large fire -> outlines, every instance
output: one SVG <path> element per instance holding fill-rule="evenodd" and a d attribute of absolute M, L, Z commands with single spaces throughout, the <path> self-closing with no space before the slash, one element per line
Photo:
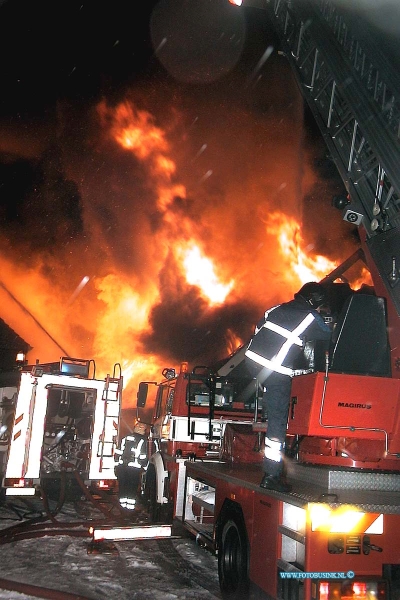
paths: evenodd
<path fill-rule="evenodd" d="M 313 247 L 302 239 L 302 223 L 286 210 L 269 210 L 266 197 L 257 209 L 264 227 L 252 246 L 253 215 L 246 209 L 246 199 L 235 198 L 236 206 L 212 203 L 203 211 L 201 206 L 193 206 L 193 191 L 190 199 L 186 187 L 179 179 L 179 172 L 167 134 L 147 111 L 140 110 L 131 102 L 123 102 L 113 108 L 102 101 L 96 114 L 110 144 L 119 149 L 121 159 L 131 156 L 142 182 L 141 190 L 133 200 L 136 208 L 126 215 L 110 208 L 110 216 L 120 219 L 115 235 L 106 239 L 103 232 L 98 248 L 101 261 L 93 261 L 95 268 L 81 255 L 81 264 L 74 264 L 74 275 L 60 284 L 56 276 L 56 267 L 25 270 L 5 259 L 1 261 L 0 301 L 4 320 L 34 347 L 29 360 L 53 361 L 63 354 L 84 358 L 94 357 L 97 377 L 120 369 L 124 378 L 126 407 L 135 403 L 135 389 L 140 380 L 158 380 L 162 369 L 191 358 L 183 354 L 190 348 L 193 360 L 197 359 L 196 348 L 207 348 L 210 358 L 214 349 L 219 349 L 213 360 L 227 356 L 247 340 L 260 313 L 273 303 L 288 300 L 304 282 L 320 280 L 337 266 L 338 262 L 313 252 Z M 124 272 L 111 257 L 121 231 L 125 231 L 125 252 L 132 255 L 133 267 Z M 156 199 L 147 220 L 142 217 L 148 206 L 149 189 Z M 250 231 L 245 247 L 234 235 L 242 230 Z M 213 169 L 208 168 L 200 179 L 201 183 L 214 178 Z M 173 324 L 180 328 L 182 321 L 186 324 L 184 333 L 174 336 Z M 135 251 L 129 248 L 129 235 L 136 240 Z M 157 338 L 163 340 L 162 351 L 157 346 Z M 287 186 L 278 180 L 276 189 Z M 205 153 L 206 143 L 196 157 Z M 170 334 L 166 326 L 171 322 Z"/>

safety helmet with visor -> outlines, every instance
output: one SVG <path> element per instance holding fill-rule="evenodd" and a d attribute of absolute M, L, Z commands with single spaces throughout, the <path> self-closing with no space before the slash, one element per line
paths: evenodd
<path fill-rule="evenodd" d="M 327 296 L 325 288 L 320 284 L 316 282 L 308 282 L 302 286 L 302 288 L 294 295 L 295 299 L 300 297 L 307 301 L 314 310 L 322 306 L 327 304 Z"/>

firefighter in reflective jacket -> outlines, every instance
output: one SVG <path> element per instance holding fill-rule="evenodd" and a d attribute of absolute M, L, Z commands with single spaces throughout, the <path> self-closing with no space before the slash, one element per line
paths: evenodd
<path fill-rule="evenodd" d="M 321 307 L 328 305 L 325 290 L 321 284 L 311 282 L 305 284 L 294 296 L 293 300 L 267 310 L 257 326 L 245 354 L 248 368 L 264 388 L 262 404 L 262 416 L 267 418 L 267 430 L 265 440 L 264 475 L 260 485 L 265 488 L 285 492 L 292 488 L 282 480 L 282 454 L 286 432 L 291 390 L 291 380 L 294 375 L 312 370 L 312 365 L 305 363 L 305 350 L 310 348 L 315 340 L 330 340 L 331 330 L 320 314 Z"/>

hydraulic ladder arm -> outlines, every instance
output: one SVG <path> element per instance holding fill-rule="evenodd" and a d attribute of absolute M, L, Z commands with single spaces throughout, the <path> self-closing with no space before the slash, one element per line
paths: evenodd
<path fill-rule="evenodd" d="M 400 315 L 400 169 L 400 74 L 385 56 L 374 36 L 366 33 L 367 24 L 340 9 L 340 5 L 332 0 L 266 0 L 267 15 L 272 19 L 284 53 L 292 68 L 302 93 L 310 108 L 351 198 L 351 205 L 345 208 L 344 219 L 365 229 L 366 243 L 389 295 Z"/>

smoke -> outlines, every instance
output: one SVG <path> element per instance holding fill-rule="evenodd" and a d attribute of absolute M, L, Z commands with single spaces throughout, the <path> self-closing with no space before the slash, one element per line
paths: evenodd
<path fill-rule="evenodd" d="M 272 35 L 253 23 L 253 51 L 245 50 L 243 22 L 237 31 L 242 43 L 234 61 L 217 68 L 218 73 L 200 81 L 204 65 L 198 66 L 196 82 L 179 72 L 166 73 L 173 47 L 170 34 L 153 21 L 154 41 L 162 67 L 154 78 L 132 82 L 81 105 L 59 99 L 52 134 L 45 132 L 30 152 L 17 152 L 22 140 L 17 132 L 9 148 L 3 147 L 1 173 L 0 243 L 4 284 L 57 341 L 58 348 L 11 299 L 0 296 L 0 316 L 33 347 L 32 356 L 41 360 L 58 360 L 60 347 L 77 357 L 96 359 L 97 373 L 110 372 L 114 363 L 120 363 L 129 393 L 124 402 L 132 404 L 138 379 L 158 377 L 162 368 L 188 361 L 190 365 L 214 363 L 248 340 L 261 313 L 270 305 L 289 299 L 302 282 L 283 258 L 275 235 L 269 229 L 277 212 L 295 218 L 304 226 L 303 237 L 313 252 L 341 259 L 352 242 L 338 224 L 333 227 L 323 215 L 330 214 L 330 199 L 340 185 L 337 176 L 326 167 L 325 151 L 320 141 L 307 134 L 303 114 L 303 102 L 286 62 L 275 51 Z M 189 283 L 182 261 L 186 249 L 195 245 L 212 263 L 218 282 L 233 286 L 222 303 L 212 302 L 200 287 Z M 190 55 L 186 55 L 185 72 L 190 72 Z M 336 212 L 331 219 L 341 222 Z"/>

